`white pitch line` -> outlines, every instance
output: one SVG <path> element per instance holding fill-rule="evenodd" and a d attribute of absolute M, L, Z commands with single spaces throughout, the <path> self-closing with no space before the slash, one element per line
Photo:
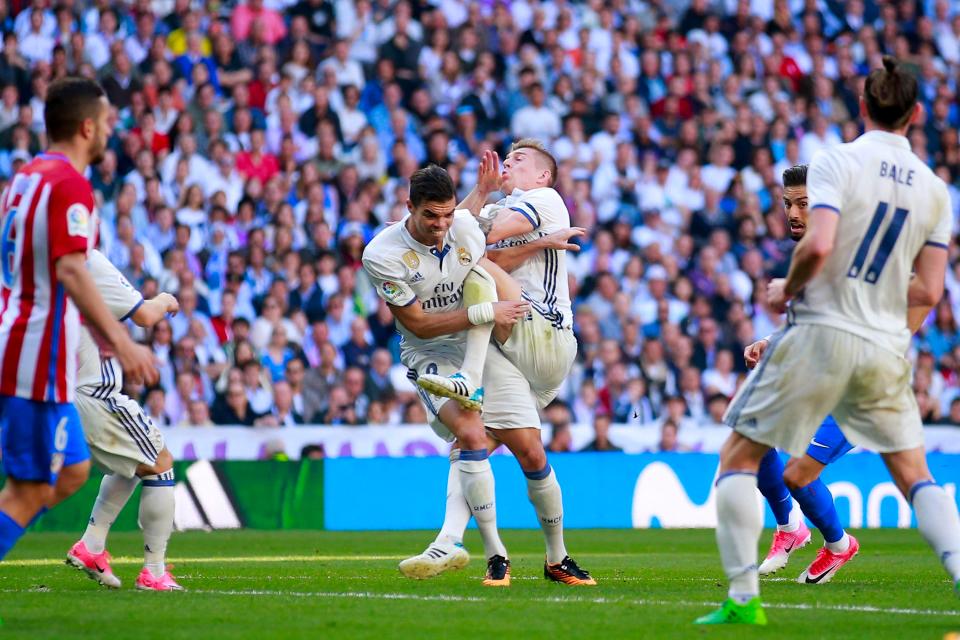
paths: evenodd
<path fill-rule="evenodd" d="M 326 555 L 319 556 L 310 555 L 298 556 L 251 556 L 229 557 L 176 557 L 166 559 L 170 563 L 191 563 L 195 564 L 208 563 L 259 563 L 282 562 L 322 562 L 345 561 L 374 561 L 401 560 L 409 556 L 401 555 Z M 24 567 L 57 566 L 65 563 L 60 559 L 43 558 L 41 559 L 25 559 L 5 561 L 0 566 L 17 566 Z M 143 557 L 120 556 L 112 558 L 111 563 L 120 565 L 129 564 L 140 564 L 144 562 Z"/>
<path fill-rule="evenodd" d="M 429 595 L 402 593 L 356 592 L 299 592 L 256 590 L 190 590 L 188 593 L 233 596 L 270 596 L 308 598 L 328 598 L 332 599 L 349 598 L 451 602 L 502 602 L 500 598 L 487 598 L 476 596 L 464 596 L 437 594 Z M 879 607 L 870 605 L 822 605 L 779 603 L 764 603 L 764 608 L 791 610 L 817 610 L 927 616 L 943 616 L 960 617 L 960 611 Z M 679 601 L 648 599 L 614 598 L 600 597 L 588 598 L 536 597 L 522 599 L 529 602 L 565 604 L 623 604 L 645 606 L 715 607 L 718 603 L 714 601 Z"/>

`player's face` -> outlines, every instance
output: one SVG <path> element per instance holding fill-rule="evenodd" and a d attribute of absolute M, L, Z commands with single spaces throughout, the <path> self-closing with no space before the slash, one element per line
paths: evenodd
<path fill-rule="evenodd" d="M 104 96 L 100 100 L 101 104 L 98 114 L 94 122 L 95 127 L 89 154 L 91 164 L 99 164 L 103 159 L 106 151 L 110 133 L 110 123 L 109 125 L 110 113 L 109 102 Z"/>
<path fill-rule="evenodd" d="M 803 236 L 806 230 L 808 212 L 807 208 L 808 204 L 807 190 L 805 185 L 799 186 L 790 186 L 784 188 L 783 197 L 784 208 L 789 228 L 789 232 L 792 239 L 799 241 Z"/>
<path fill-rule="evenodd" d="M 525 191 L 538 187 L 538 178 L 543 171 L 540 167 L 535 154 L 536 152 L 529 149 L 519 149 L 508 154 L 504 161 L 501 176 L 501 191 L 507 195 L 517 188 Z"/>
<path fill-rule="evenodd" d="M 411 214 L 408 229 L 413 237 L 419 242 L 428 246 L 439 246 L 443 241 L 447 232 L 452 224 L 457 200 L 453 198 L 446 202 L 425 202 L 416 207 L 408 199 L 407 206 Z"/>

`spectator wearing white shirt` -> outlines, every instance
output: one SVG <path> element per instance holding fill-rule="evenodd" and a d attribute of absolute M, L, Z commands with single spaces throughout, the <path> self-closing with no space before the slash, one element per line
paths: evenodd
<path fill-rule="evenodd" d="M 804 134 L 800 140 L 799 149 L 799 159 L 800 163 L 806 164 L 811 161 L 816 152 L 840 144 L 842 141 L 825 116 L 818 112 L 813 118 L 811 130 Z"/>
<path fill-rule="evenodd" d="M 365 85 L 363 70 L 359 62 L 350 58 L 350 42 L 340 38 L 334 45 L 333 49 L 334 55 L 321 63 L 317 69 L 317 80 L 320 81 L 327 68 L 333 69 L 339 86 L 350 85 L 361 87 Z"/>
<path fill-rule="evenodd" d="M 728 144 L 716 144 L 711 148 L 710 157 L 711 162 L 701 169 L 701 178 L 706 188 L 721 194 L 725 193 L 736 174 L 736 170 L 731 166 L 734 156 L 733 148 Z"/>
<path fill-rule="evenodd" d="M 616 153 L 617 144 L 627 139 L 621 129 L 621 118 L 619 113 L 615 112 L 609 112 L 604 116 L 603 123 L 603 128 L 589 138 L 589 145 L 596 155 L 599 163 L 605 163 L 614 161 Z"/>
<path fill-rule="evenodd" d="M 541 83 L 535 81 L 528 90 L 530 104 L 516 111 L 511 118 L 511 134 L 515 139 L 528 138 L 534 138 L 549 143 L 560 136 L 562 128 L 559 116 L 552 110 L 545 106 L 545 92 Z"/>
<path fill-rule="evenodd" d="M 30 15 L 29 28 L 19 39 L 18 51 L 32 66 L 40 62 L 49 63 L 52 59 L 52 53 L 55 42 L 52 36 L 43 31 L 44 14 L 38 11 L 32 11 Z"/>

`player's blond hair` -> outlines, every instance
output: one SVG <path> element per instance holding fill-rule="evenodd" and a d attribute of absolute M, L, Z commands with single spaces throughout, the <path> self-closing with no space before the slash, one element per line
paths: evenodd
<path fill-rule="evenodd" d="M 546 162 L 550 177 L 547 187 L 552 187 L 555 185 L 558 171 L 557 161 L 541 141 L 534 138 L 523 138 L 514 142 L 509 149 L 509 153 L 522 149 L 531 149 L 537 152 L 540 157 Z"/>

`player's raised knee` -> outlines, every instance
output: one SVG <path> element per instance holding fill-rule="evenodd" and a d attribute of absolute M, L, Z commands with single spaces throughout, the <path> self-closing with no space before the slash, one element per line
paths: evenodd
<path fill-rule="evenodd" d="M 477 264 L 467 275 L 464 281 L 463 304 L 467 306 L 489 302 L 498 302 L 496 283 L 493 278 L 488 272 Z"/>

